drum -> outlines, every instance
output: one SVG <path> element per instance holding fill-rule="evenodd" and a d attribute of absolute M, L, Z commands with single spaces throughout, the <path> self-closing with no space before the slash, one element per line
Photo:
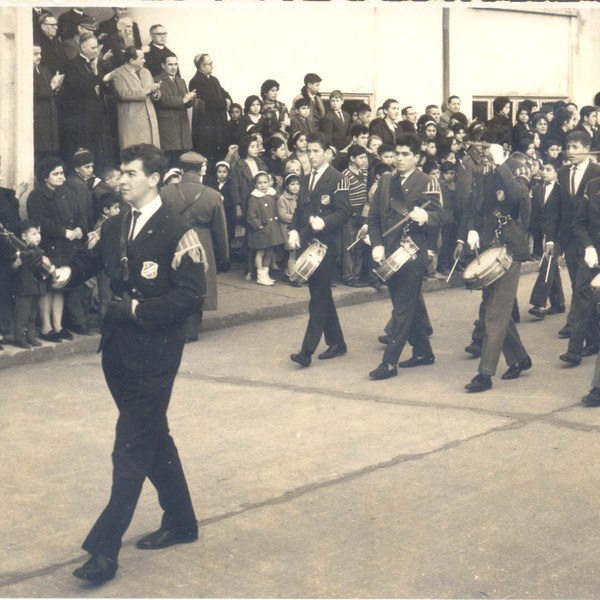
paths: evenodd
<path fill-rule="evenodd" d="M 295 262 L 294 268 L 290 276 L 290 281 L 297 281 L 301 283 L 305 283 L 315 271 L 323 259 L 327 250 L 327 246 L 319 241 L 315 239 L 306 249 Z"/>
<path fill-rule="evenodd" d="M 419 247 L 413 242 L 411 238 L 405 238 L 398 249 L 378 266 L 374 271 L 384 283 L 405 264 L 410 261 L 416 259 L 417 254 Z"/>
<path fill-rule="evenodd" d="M 492 247 L 480 254 L 478 258 L 469 263 L 463 274 L 463 280 L 468 288 L 478 290 L 488 286 L 503 276 L 511 265 L 513 260 L 511 254 L 505 246 Z"/>

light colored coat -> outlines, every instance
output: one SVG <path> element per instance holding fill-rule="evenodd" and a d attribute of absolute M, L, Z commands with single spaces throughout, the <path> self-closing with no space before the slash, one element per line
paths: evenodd
<path fill-rule="evenodd" d="M 147 143 L 160 147 L 158 123 L 153 103 L 149 95 L 143 90 L 153 85 L 154 81 L 150 72 L 143 67 L 139 72 L 139 76 L 128 63 L 113 71 L 111 81 L 117 103 L 118 133 L 120 150 L 134 144 Z M 160 89 L 156 95 L 160 98 Z"/>

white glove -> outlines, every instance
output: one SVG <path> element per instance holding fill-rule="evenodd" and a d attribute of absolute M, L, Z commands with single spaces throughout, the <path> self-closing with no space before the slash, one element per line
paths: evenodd
<path fill-rule="evenodd" d="M 72 271 L 70 267 L 66 266 L 62 266 L 55 269 L 53 276 L 53 280 L 51 286 L 54 289 L 61 289 L 67 284 L 71 277 Z"/>
<path fill-rule="evenodd" d="M 471 230 L 468 232 L 467 239 L 467 243 L 469 246 L 471 250 L 476 250 L 475 249 L 480 247 L 480 241 L 478 232 L 475 230 Z"/>
<path fill-rule="evenodd" d="M 374 246 L 372 249 L 372 255 L 373 261 L 377 263 L 378 264 L 382 262 L 385 258 L 385 250 L 383 245 L 377 245 L 379 246 Z"/>
<path fill-rule="evenodd" d="M 592 269 L 598 266 L 598 255 L 596 250 L 594 246 L 589 246 L 585 248 L 584 260 L 587 266 Z"/>
<path fill-rule="evenodd" d="M 489 153 L 495 165 L 500 165 L 504 163 L 506 159 L 506 157 L 502 146 L 498 144 L 491 144 L 489 148 Z"/>
<path fill-rule="evenodd" d="M 300 248 L 300 237 L 298 231 L 294 230 L 290 230 L 288 234 L 288 244 L 291 248 L 295 249 Z"/>
<path fill-rule="evenodd" d="M 428 221 L 428 215 L 427 211 L 420 207 L 416 206 L 412 211 L 407 214 L 409 218 L 417 223 L 421 226 Z"/>
<path fill-rule="evenodd" d="M 545 245 L 545 252 L 544 252 L 547 257 L 551 256 L 554 254 L 554 250 L 555 244 L 551 241 L 547 241 Z"/>
<path fill-rule="evenodd" d="M 361 235 L 366 235 L 368 232 L 368 224 L 365 224 L 361 226 L 360 231 Z"/>
<path fill-rule="evenodd" d="M 309 218 L 309 222 L 313 230 L 317 232 L 323 230 L 325 226 L 324 220 L 320 217 L 316 216 L 312 216 Z"/>

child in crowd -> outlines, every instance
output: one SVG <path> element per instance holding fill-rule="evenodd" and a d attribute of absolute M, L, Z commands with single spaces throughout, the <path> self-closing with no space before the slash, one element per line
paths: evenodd
<path fill-rule="evenodd" d="M 231 194 L 230 164 L 226 161 L 218 161 L 215 167 L 215 179 L 206 183 L 220 193 L 223 199 L 223 204 L 226 220 L 228 237 L 230 248 L 234 239 L 236 221 L 235 214 L 235 209 Z"/>
<path fill-rule="evenodd" d="M 95 225 L 93 231 L 88 234 L 87 248 L 90 250 L 94 248 L 100 239 L 102 224 L 110 218 L 120 213 L 120 202 L 118 197 L 113 193 L 107 192 L 100 198 L 99 203 L 101 215 Z M 112 295 L 110 288 L 110 278 L 102 271 L 97 275 L 85 283 L 92 289 L 93 303 L 97 305 L 101 321 L 104 318 Z"/>
<path fill-rule="evenodd" d="M 14 324 L 14 343 L 17 347 L 25 349 L 41 346 L 41 344 L 36 338 L 35 324 L 39 313 L 39 299 L 46 294 L 46 282 L 38 279 L 33 272 L 24 266 L 18 255 L 12 267 L 16 270 L 14 281 L 15 306 L 13 318 Z M 20 225 L 20 237 L 29 247 L 38 247 L 42 238 L 39 225 L 31 220 L 23 220 Z"/>
<path fill-rule="evenodd" d="M 256 250 L 255 257 L 255 265 L 257 272 L 257 284 L 271 286 L 276 282 L 269 277 L 269 268 L 273 254 L 273 249 L 285 241 L 277 216 L 277 198 L 275 190 L 270 186 L 269 174 L 261 170 L 253 178 L 254 189 L 248 201 L 247 214 L 247 221 L 250 228 L 248 235 L 248 244 L 250 249 Z"/>
<path fill-rule="evenodd" d="M 288 141 L 288 148 L 291 153 L 290 158 L 296 159 L 301 163 L 303 174 L 309 174 L 311 170 L 310 162 L 308 158 L 307 147 L 307 135 L 299 131 L 291 135 Z"/>
<path fill-rule="evenodd" d="M 289 158 L 285 165 L 285 175 L 293 174 L 299 177 L 303 176 L 303 170 L 302 165 L 299 160 L 294 158 Z"/>
<path fill-rule="evenodd" d="M 395 148 L 390 144 L 382 143 L 378 148 L 377 152 L 379 160 L 384 164 L 388 165 L 395 168 L 396 158 Z"/>
<path fill-rule="evenodd" d="M 267 143 L 267 150 L 264 154 L 263 159 L 270 173 L 275 179 L 275 187 L 278 191 L 282 189 L 283 180 L 285 175 L 285 162 L 289 155 L 286 142 L 278 136 L 272 136 Z"/>
<path fill-rule="evenodd" d="M 529 303 L 534 306 L 527 311 L 536 318 L 541 319 L 550 314 L 565 313 L 565 299 L 557 259 L 553 256 L 549 268 L 547 256 L 541 264 L 538 276 L 531 293 Z M 546 225 L 546 206 L 550 203 L 556 202 L 560 192 L 557 180 L 557 170 L 560 165 L 552 161 L 547 161 L 543 166 L 541 174 L 542 183 L 535 185 L 532 189 L 532 212 L 530 226 L 530 232 L 533 239 L 533 254 L 539 256 L 543 255 L 545 229 Z M 550 307 L 545 309 L 548 298 L 550 302 Z"/>
<path fill-rule="evenodd" d="M 383 141 L 378 135 L 370 135 L 367 142 L 367 149 L 372 155 L 377 155 L 378 151 L 378 148 L 382 145 Z"/>
<path fill-rule="evenodd" d="M 439 179 L 444 211 L 444 222 L 442 226 L 441 236 L 442 240 L 438 256 L 437 272 L 448 275 L 453 265 L 454 260 L 453 253 L 456 243 L 459 220 L 459 216 L 457 206 L 455 179 L 457 167 L 454 163 L 447 161 L 440 164 L 440 177 Z"/>
<path fill-rule="evenodd" d="M 115 166 L 108 166 L 103 169 L 100 174 L 101 179 L 97 180 L 92 190 L 93 202 L 93 222 L 96 223 L 102 214 L 102 209 L 100 205 L 100 200 L 103 195 L 107 193 L 112 193 L 120 199 L 119 185 L 121 177 L 121 172 L 119 168 Z"/>
<path fill-rule="evenodd" d="M 425 277 L 431 278 L 436 277 L 438 261 L 438 253 L 440 245 L 441 226 L 435 226 L 429 225 L 427 234 L 428 246 L 428 264 Z M 437 181 L 440 179 L 440 166 L 438 162 L 431 158 L 427 158 L 422 167 L 423 172 Z"/>
<path fill-rule="evenodd" d="M 364 103 L 360 103 L 356 109 L 354 121 L 364 126 L 368 127 L 371 121 L 372 109 L 368 104 Z"/>
<path fill-rule="evenodd" d="M 288 279 L 293 271 L 296 258 L 296 249 L 288 245 L 288 239 L 289 225 L 296 209 L 298 196 L 300 188 L 300 176 L 296 174 L 290 174 L 285 177 L 283 185 L 283 192 L 277 200 L 277 214 L 284 239 L 284 249 L 286 252 L 286 260 L 285 275 Z"/>
<path fill-rule="evenodd" d="M 310 117 L 310 98 L 306 97 L 301 97 L 295 101 L 294 106 L 296 113 L 291 116 L 290 120 L 289 137 L 291 138 L 295 133 L 300 132 L 306 135 L 319 131 L 318 130 L 314 122 Z"/>
<path fill-rule="evenodd" d="M 241 123 L 242 111 L 241 105 L 236 103 L 232 103 L 229 109 L 229 115 L 230 119 L 227 123 L 227 134 L 228 146 L 234 145 L 238 145 L 244 134 L 243 129 L 243 124 Z"/>

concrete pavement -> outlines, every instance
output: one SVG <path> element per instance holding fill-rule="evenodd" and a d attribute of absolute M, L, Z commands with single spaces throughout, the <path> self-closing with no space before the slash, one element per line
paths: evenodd
<path fill-rule="evenodd" d="M 4 370 L 0 413 L 3 425 L 3 548 L 0 552 L 0 595 L 4 597 L 216 597 L 597 598 L 600 576 L 596 558 L 600 537 L 600 476 L 595 459 L 600 449 L 600 410 L 586 409 L 578 403 L 591 378 L 595 358 L 585 359 L 578 368 L 565 367 L 557 358 L 567 344 L 555 335 L 565 319 L 556 315 L 538 323 L 525 315 L 519 330 L 535 365 L 517 381 L 494 380 L 494 388 L 485 394 L 467 395 L 462 387 L 476 372 L 477 362 L 464 353 L 480 295 L 449 288 L 426 296 L 434 328 L 435 365 L 402 372 L 397 378 L 381 382 L 368 381 L 367 372 L 379 362 L 383 348 L 375 340 L 389 313 L 389 302 L 345 306 L 339 312 L 349 346 L 349 355 L 301 369 L 289 361 L 289 353 L 297 349 L 307 321 L 304 314 L 205 331 L 199 343 L 187 345 L 169 413 L 200 521 L 201 541 L 152 553 L 135 549 L 135 539 L 157 527 L 160 516 L 153 488 L 147 485 L 121 553 L 117 578 L 100 588 L 90 588 L 72 577 L 71 570 L 85 558 L 78 545 L 108 498 L 110 475 L 110 456 L 115 414 L 95 356 L 82 354 Z M 525 308 L 534 275 L 523 277 L 518 297 Z"/>

